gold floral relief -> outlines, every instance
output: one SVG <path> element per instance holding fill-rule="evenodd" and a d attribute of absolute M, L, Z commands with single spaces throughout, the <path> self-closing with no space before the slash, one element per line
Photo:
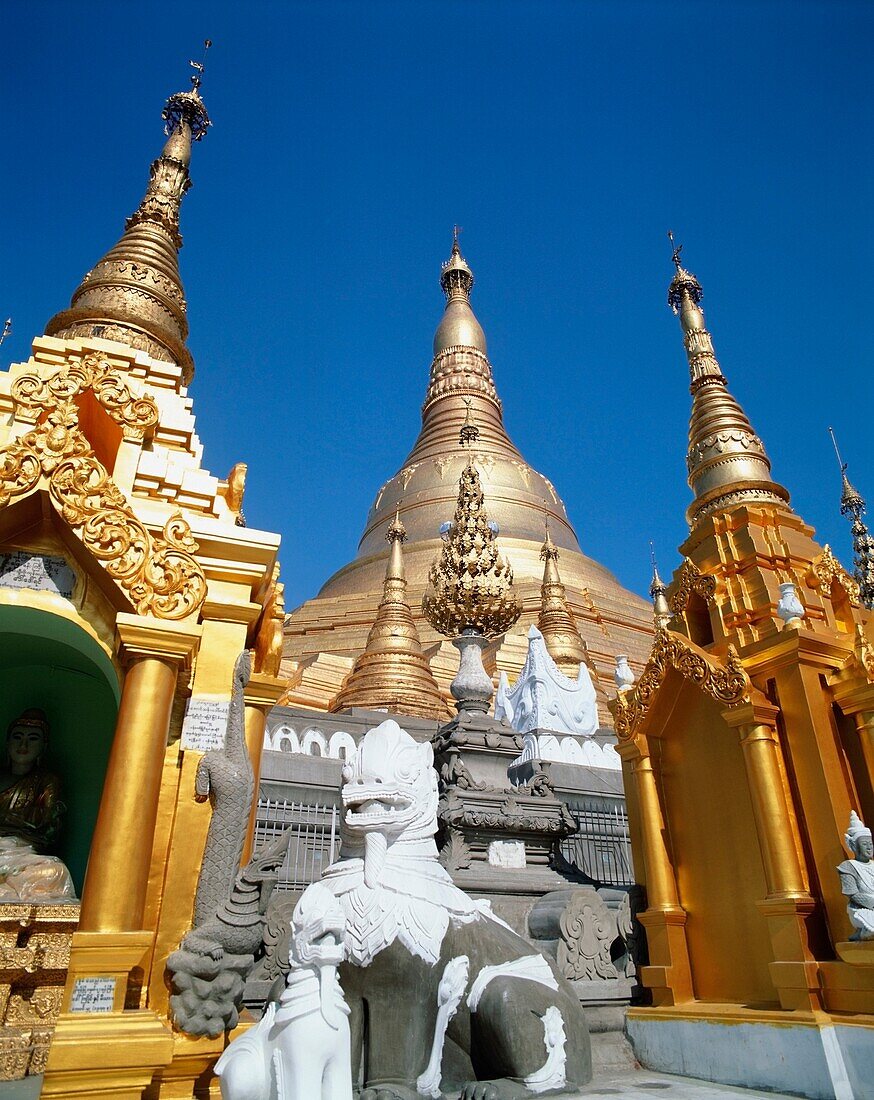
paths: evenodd
<path fill-rule="evenodd" d="M 153 432 L 158 420 L 158 408 L 153 398 L 147 395 L 135 398 L 124 379 L 103 356 L 93 353 L 79 358 L 71 356 L 66 363 L 47 376 L 36 370 L 19 375 L 12 384 L 11 395 L 16 404 L 18 413 L 26 419 L 36 420 L 41 414 L 70 401 L 89 390 L 111 418 L 122 427 L 124 437 L 133 440 L 143 440 Z"/>
<path fill-rule="evenodd" d="M 716 581 L 714 577 L 701 572 L 690 559 L 686 557 L 681 567 L 678 579 L 678 586 L 670 601 L 671 612 L 675 615 L 679 615 L 686 611 L 690 597 L 694 593 L 700 596 L 709 605 L 715 600 Z"/>
<path fill-rule="evenodd" d="M 630 740 L 653 703 L 669 669 L 673 668 L 720 704 L 734 707 L 749 699 L 750 682 L 734 646 L 729 646 L 726 664 L 720 664 L 704 654 L 681 636 L 662 629 L 657 632 L 651 654 L 639 679 L 631 690 L 618 694 L 615 712 L 615 727 L 618 738 L 623 741 Z"/>
<path fill-rule="evenodd" d="M 821 554 L 811 562 L 806 580 L 808 587 L 820 590 L 826 597 L 830 596 L 833 583 L 837 582 L 844 590 L 851 604 L 857 608 L 860 604 L 860 590 L 858 582 L 847 572 L 834 555 L 829 545 L 826 543 Z"/>
<path fill-rule="evenodd" d="M 51 501 L 89 551 L 127 592 L 138 613 L 166 619 L 184 619 L 197 611 L 205 599 L 207 588 L 204 573 L 192 554 L 198 548 L 187 523 L 179 512 L 169 518 L 160 537 L 152 537 L 130 508 L 128 502 L 94 454 L 78 425 L 78 409 L 70 398 L 60 400 L 39 425 L 0 450 L 0 508 L 13 498 L 30 492 L 45 476 Z"/>

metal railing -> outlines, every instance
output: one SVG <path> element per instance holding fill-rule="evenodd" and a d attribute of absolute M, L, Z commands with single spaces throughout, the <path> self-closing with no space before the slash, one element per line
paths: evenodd
<path fill-rule="evenodd" d="M 602 885 L 627 886 L 634 884 L 634 877 L 627 816 L 624 806 L 615 805 L 608 808 L 590 809 L 568 807 L 578 826 L 578 832 L 560 841 L 560 850 L 565 859 L 589 877 Z"/>
<path fill-rule="evenodd" d="M 323 871 L 336 859 L 339 852 L 339 810 L 334 806 L 296 802 L 284 799 L 273 799 L 259 796 L 254 842 L 255 853 L 289 829 L 291 834 L 285 859 L 280 869 L 276 891 L 289 893 L 302 890 L 321 877 Z"/>

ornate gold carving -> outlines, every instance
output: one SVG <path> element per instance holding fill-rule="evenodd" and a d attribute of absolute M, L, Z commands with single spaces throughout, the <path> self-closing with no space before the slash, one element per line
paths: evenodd
<path fill-rule="evenodd" d="M 12 384 L 11 395 L 17 406 L 17 412 L 25 419 L 37 420 L 39 415 L 90 390 L 108 415 L 121 426 L 126 439 L 141 440 L 151 435 L 158 421 L 157 405 L 151 396 L 135 397 L 122 377 L 103 356 L 93 353 L 80 358 L 71 356 L 61 367 L 45 377 L 36 370 L 19 375 Z"/>
<path fill-rule="evenodd" d="M 494 530 L 489 526 L 479 477 L 471 456 L 461 475 L 455 515 L 439 557 L 429 571 L 430 590 L 423 596 L 422 608 L 426 618 L 437 631 L 449 637 L 459 636 L 464 630 L 473 630 L 488 637 L 503 633 L 516 622 L 521 612 L 520 604 L 512 591 L 513 569 L 498 551 Z"/>
<path fill-rule="evenodd" d="M 203 571 L 192 555 L 198 547 L 181 512 L 169 517 L 161 537 L 151 537 L 92 450 L 78 426 L 78 410 L 72 399 L 61 400 L 41 424 L 0 450 L 0 507 L 34 489 L 42 476 L 47 477 L 50 500 L 86 547 L 129 595 L 138 613 L 169 619 L 182 619 L 196 612 L 206 596 L 207 587 Z"/>
<path fill-rule="evenodd" d="M 255 655 L 254 668 L 256 673 L 261 673 L 274 677 L 278 676 L 282 657 L 283 629 L 285 615 L 284 594 L 284 584 L 279 581 L 280 564 L 277 562 L 274 567 L 272 578 L 255 640 Z"/>
<path fill-rule="evenodd" d="M 685 558 L 680 570 L 677 583 L 677 589 L 673 595 L 670 602 L 671 611 L 676 615 L 680 615 L 687 609 L 690 597 L 693 592 L 701 597 L 709 605 L 713 603 L 715 598 L 716 578 L 707 574 L 703 574 L 690 559 Z"/>
<path fill-rule="evenodd" d="M 245 517 L 242 510 L 248 466 L 243 462 L 238 462 L 231 469 L 227 478 L 227 488 L 225 494 L 225 498 L 229 508 L 235 515 L 235 522 L 237 526 L 246 527 Z"/>
<path fill-rule="evenodd" d="M 806 580 L 808 587 L 820 590 L 824 595 L 829 596 L 834 582 L 838 583 L 845 591 L 851 603 L 855 606 L 860 606 L 860 590 L 858 582 L 847 572 L 834 555 L 827 543 L 821 554 L 811 562 Z"/>
<path fill-rule="evenodd" d="M 640 723 L 652 705 L 669 669 L 674 668 L 686 679 L 693 683 L 719 703 L 728 706 L 735 706 L 749 699 L 750 681 L 733 646 L 728 646 L 728 657 L 725 665 L 716 662 L 682 636 L 660 629 L 657 633 L 651 654 L 641 675 L 632 689 L 618 694 L 615 712 L 615 727 L 618 738 L 623 741 L 631 739 Z"/>

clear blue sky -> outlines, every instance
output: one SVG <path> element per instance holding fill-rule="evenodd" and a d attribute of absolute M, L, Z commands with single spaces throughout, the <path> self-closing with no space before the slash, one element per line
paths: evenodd
<path fill-rule="evenodd" d="M 801 513 L 848 563 L 850 531 L 838 511 L 839 479 L 825 426 L 835 424 L 853 479 L 874 504 L 871 446 L 874 268 L 871 117 L 874 5 L 867 3 L 340 3 L 43 3 L 6 0 L 3 25 L 4 170 L 0 177 L 5 264 L 0 313 L 15 318 L 2 360 L 19 359 L 95 260 L 115 241 L 140 198 L 162 140 L 160 113 L 166 95 L 187 85 L 187 63 L 207 35 L 214 40 L 203 90 L 215 127 L 194 152 L 192 190 L 184 202 L 182 265 L 197 372 L 192 390 L 207 467 L 221 476 L 239 459 L 250 463 L 245 509 L 250 525 L 280 530 L 289 609 L 354 555 L 367 510 L 380 484 L 395 472 L 415 438 L 442 299 L 437 278 L 456 221 L 477 279 L 473 304 L 484 327 L 509 432 L 528 460 L 556 483 L 585 550 L 639 592 L 649 585 L 648 539 L 655 540 L 663 573 L 673 570 L 685 532 L 688 378 L 678 325 L 664 302 L 671 271 L 666 229 L 673 228 L 705 290 L 706 314 L 721 364 Z"/>

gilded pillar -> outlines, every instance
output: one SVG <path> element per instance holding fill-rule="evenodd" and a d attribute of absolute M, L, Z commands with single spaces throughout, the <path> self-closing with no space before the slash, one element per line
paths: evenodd
<path fill-rule="evenodd" d="M 287 686 L 285 682 L 261 673 L 253 673 L 244 693 L 245 713 L 245 739 L 254 774 L 254 793 L 248 828 L 244 844 L 242 860 L 243 864 L 247 862 L 252 853 L 257 815 L 258 795 L 261 761 L 267 713 L 277 703 Z"/>
<path fill-rule="evenodd" d="M 769 970 L 782 1007 L 786 1009 L 812 1010 L 822 1008 L 817 967 L 811 948 L 808 923 L 816 904 L 809 893 L 805 870 L 802 863 L 797 821 L 791 803 L 776 725 L 777 708 L 762 700 L 723 710 L 727 724 L 739 729 L 751 801 L 768 893 L 757 905 L 768 924 L 774 958 Z"/>
<path fill-rule="evenodd" d="M 623 759 L 630 763 L 638 806 L 645 867 L 647 908 L 637 916 L 646 930 L 650 964 L 642 968 L 641 981 L 651 991 L 654 1006 L 685 1003 L 693 999 L 691 973 L 685 929 L 686 914 L 680 904 L 674 869 L 665 840 L 665 827 L 655 774 L 645 737 L 639 734 L 632 743 L 620 744 L 618 751 Z"/>
<path fill-rule="evenodd" d="M 189 663 L 199 641 L 199 627 L 119 614 L 117 624 L 119 660 L 127 669 L 83 890 L 80 932 L 130 932 L 141 928 L 169 722 L 179 667 Z"/>
<path fill-rule="evenodd" d="M 864 666 L 860 665 L 843 671 L 829 678 L 834 698 L 845 715 L 852 716 L 858 735 L 870 786 L 874 789 L 874 683 L 868 680 Z"/>

